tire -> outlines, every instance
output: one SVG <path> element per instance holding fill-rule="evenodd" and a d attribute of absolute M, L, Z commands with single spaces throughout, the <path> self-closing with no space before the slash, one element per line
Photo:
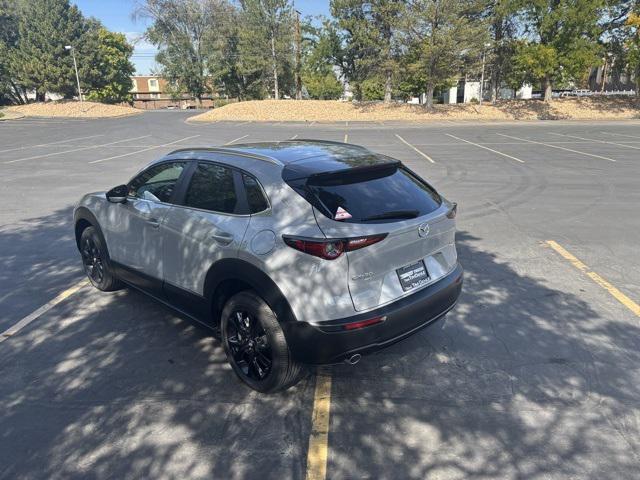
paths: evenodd
<path fill-rule="evenodd" d="M 242 381 L 255 390 L 264 393 L 271 393 L 287 389 L 295 384 L 303 377 L 304 367 L 292 358 L 282 329 L 275 314 L 261 297 L 251 291 L 243 291 L 230 298 L 224 306 L 221 319 L 221 328 L 222 340 L 227 358 L 234 371 Z"/>
<path fill-rule="evenodd" d="M 122 288 L 122 284 L 113 273 L 109 264 L 107 250 L 98 233 L 94 226 L 90 226 L 83 230 L 80 240 L 80 252 L 82 259 L 85 273 L 94 287 L 102 291 L 113 291 Z"/>

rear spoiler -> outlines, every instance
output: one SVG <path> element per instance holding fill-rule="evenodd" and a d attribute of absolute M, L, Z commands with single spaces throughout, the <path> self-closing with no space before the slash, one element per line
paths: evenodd
<path fill-rule="evenodd" d="M 305 183 L 308 185 L 340 185 L 359 182 L 387 176 L 395 172 L 402 163 L 399 161 L 393 161 L 393 162 L 365 165 L 349 168 L 325 172 L 315 173 L 308 176 Z"/>

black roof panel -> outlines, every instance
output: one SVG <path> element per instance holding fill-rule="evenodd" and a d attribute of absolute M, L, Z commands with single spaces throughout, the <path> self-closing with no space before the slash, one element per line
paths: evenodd
<path fill-rule="evenodd" d="M 250 154 L 271 157 L 285 164 L 306 158 L 319 156 L 336 158 L 345 157 L 349 157 L 367 150 L 363 147 L 343 143 L 313 140 L 288 140 L 279 142 L 265 142 L 227 145 L 223 148 L 245 152 Z"/>
<path fill-rule="evenodd" d="M 360 146 L 334 142 L 311 140 L 289 140 L 280 142 L 270 142 L 230 145 L 223 148 L 254 155 L 264 156 L 275 159 L 284 164 L 287 177 L 306 177 L 318 173 L 330 172 L 355 168 L 379 165 L 398 162 L 397 160 L 372 152 L 365 148 Z"/>

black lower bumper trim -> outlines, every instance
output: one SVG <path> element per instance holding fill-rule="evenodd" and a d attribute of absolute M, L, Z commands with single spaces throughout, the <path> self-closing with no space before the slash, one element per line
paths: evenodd
<path fill-rule="evenodd" d="M 329 325 L 355 322 L 379 316 L 387 316 L 384 322 L 357 330 L 347 331 L 325 331 L 319 326 L 300 321 L 289 322 L 283 325 L 290 350 L 297 361 L 307 364 L 325 364 L 338 363 L 357 353 L 364 354 L 382 349 L 407 337 L 443 317 L 456 303 L 461 291 L 463 280 L 463 269 L 458 265 L 451 273 L 434 284 L 384 307 L 348 318 L 326 322 Z"/>

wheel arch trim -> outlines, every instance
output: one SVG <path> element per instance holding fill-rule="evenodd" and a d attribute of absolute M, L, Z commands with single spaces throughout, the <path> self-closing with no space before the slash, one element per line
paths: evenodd
<path fill-rule="evenodd" d="M 81 232 L 78 231 L 78 224 L 83 221 L 88 223 L 95 228 L 98 235 L 106 251 L 107 261 L 110 261 L 109 249 L 104 236 L 100 227 L 100 225 L 95 216 L 87 207 L 81 206 L 74 211 L 74 233 L 77 247 L 80 248 L 80 242 Z"/>
<path fill-rule="evenodd" d="M 246 283 L 260 296 L 261 296 L 274 312 L 280 322 L 297 321 L 289 303 L 274 281 L 266 274 L 258 268 L 247 261 L 236 258 L 226 258 L 218 261 L 211 266 L 207 273 L 204 284 L 205 297 L 213 310 L 214 306 L 214 293 L 223 282 L 236 280 Z"/>

